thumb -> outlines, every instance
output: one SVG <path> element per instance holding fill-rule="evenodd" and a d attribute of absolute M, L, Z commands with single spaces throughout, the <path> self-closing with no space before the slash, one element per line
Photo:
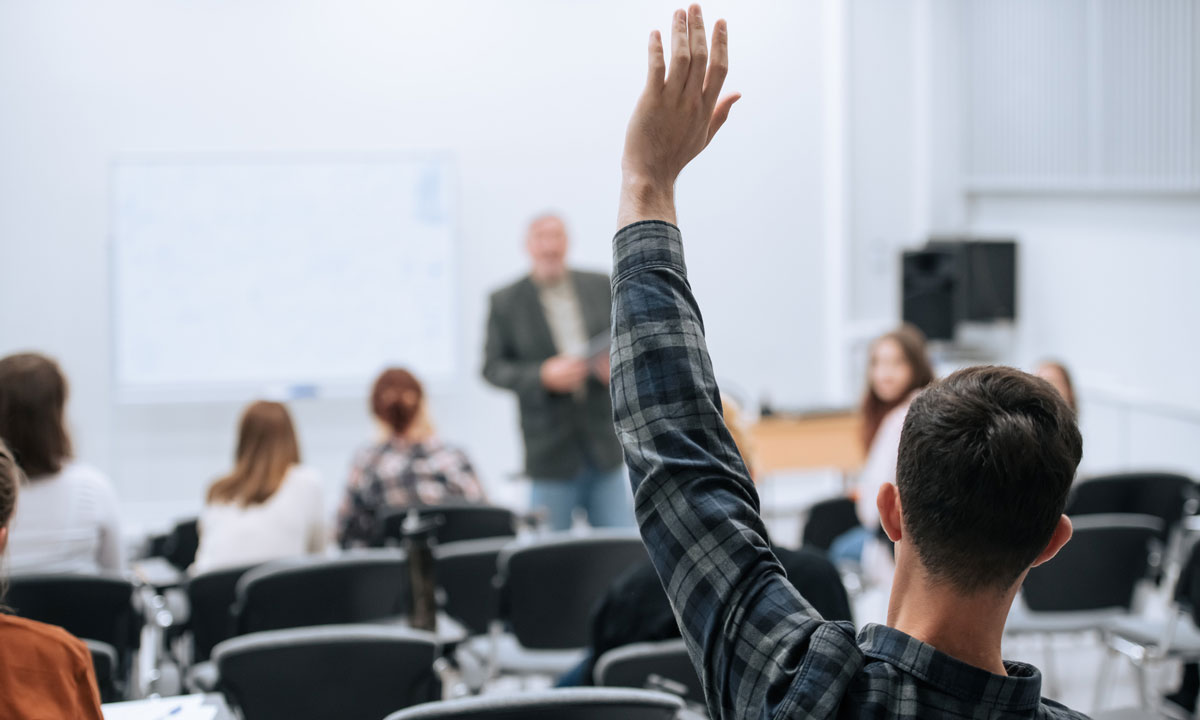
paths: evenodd
<path fill-rule="evenodd" d="M 712 139 L 727 119 L 734 103 L 741 98 L 740 93 L 732 93 L 722 97 L 717 103 L 715 107 L 709 124 L 707 142 L 711 142 Z"/>

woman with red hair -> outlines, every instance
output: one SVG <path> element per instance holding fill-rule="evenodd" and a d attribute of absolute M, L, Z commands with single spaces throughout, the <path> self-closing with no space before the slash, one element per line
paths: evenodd
<path fill-rule="evenodd" d="M 343 548 L 369 546 L 375 539 L 376 519 L 382 509 L 434 505 L 450 502 L 483 502 L 484 494 L 469 459 L 461 450 L 443 444 L 436 434 L 429 417 L 423 388 L 417 379 L 406 369 L 390 368 L 382 373 L 373 386 L 370 401 L 371 411 L 385 431 L 385 439 L 362 450 L 355 456 L 338 519 L 338 541 Z"/>

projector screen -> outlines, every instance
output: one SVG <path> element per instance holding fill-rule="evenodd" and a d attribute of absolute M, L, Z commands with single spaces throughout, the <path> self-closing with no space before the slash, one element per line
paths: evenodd
<path fill-rule="evenodd" d="M 329 392 L 362 391 L 384 365 L 405 365 L 427 381 L 447 380 L 455 374 L 455 246 L 450 163 L 445 156 L 386 156 L 365 158 L 163 158 L 120 161 L 113 168 L 112 296 L 114 365 L 119 398 L 126 401 L 167 401 L 240 397 L 250 394 L 297 396 Z"/>

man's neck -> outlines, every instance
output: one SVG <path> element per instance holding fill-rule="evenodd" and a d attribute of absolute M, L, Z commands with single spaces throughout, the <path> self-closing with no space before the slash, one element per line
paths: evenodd
<path fill-rule="evenodd" d="M 1006 675 L 1001 652 L 1001 643 L 1005 622 L 1015 594 L 1015 590 L 1000 594 L 983 593 L 968 595 L 958 593 L 944 584 L 930 582 L 923 571 L 903 572 L 898 568 L 889 603 L 887 625 L 913 637 L 960 661 L 999 675 Z"/>

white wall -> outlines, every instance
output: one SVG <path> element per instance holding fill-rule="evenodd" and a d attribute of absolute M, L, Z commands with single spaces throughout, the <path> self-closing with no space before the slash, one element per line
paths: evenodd
<path fill-rule="evenodd" d="M 969 229 L 979 233 L 1019 237 L 1019 323 L 1012 360 L 1029 368 L 1043 357 L 1059 357 L 1073 370 L 1081 387 L 1081 426 L 1085 433 L 1086 470 L 1094 471 L 1151 466 L 1200 474 L 1200 386 L 1195 360 L 1200 351 L 1200 287 L 1195 276 L 1200 266 L 1200 198 L 1183 196 L 1144 197 L 990 196 L 972 198 L 968 204 Z"/>
<path fill-rule="evenodd" d="M 116 406 L 111 382 L 107 258 L 109 163 L 120 152 L 453 150 L 460 180 L 460 383 L 435 395 L 435 413 L 447 438 L 468 446 L 496 495 L 509 499 L 519 491 L 504 478 L 521 467 L 514 402 L 477 378 L 487 291 L 522 272 L 521 236 L 525 219 L 546 207 L 562 210 L 572 227 L 576 264 L 608 268 L 621 144 L 627 115 L 643 80 L 644 48 L 649 29 L 666 27 L 673 3 L 630 0 L 475 2 L 264 0 L 197 3 L 122 0 L 100 4 L 19 0 L 0 4 L 0 353 L 35 348 L 59 357 L 72 381 L 71 419 L 80 455 L 112 474 L 132 519 L 195 511 L 205 484 L 227 466 L 232 450 L 236 405 Z M 727 86 L 745 93 L 721 137 L 679 184 L 680 218 L 688 243 L 693 284 L 701 299 L 719 374 L 754 399 L 768 390 L 777 403 L 809 402 L 824 398 L 821 336 L 822 137 L 821 8 L 817 3 L 706 2 L 707 16 L 730 18 L 733 69 Z M 294 404 L 306 456 L 324 472 L 330 495 L 336 495 L 351 450 L 371 433 L 362 399 L 301 401 Z"/>

